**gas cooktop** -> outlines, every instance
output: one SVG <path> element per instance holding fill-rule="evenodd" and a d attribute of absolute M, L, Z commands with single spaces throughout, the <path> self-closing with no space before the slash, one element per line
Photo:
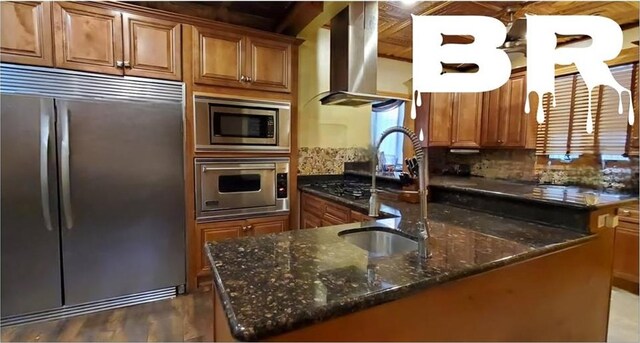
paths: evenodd
<path fill-rule="evenodd" d="M 332 195 L 354 200 L 367 199 L 370 197 L 370 189 L 371 185 L 363 182 L 347 180 L 336 180 L 332 181 L 328 181 L 314 182 L 309 185 L 310 187 L 327 193 Z"/>

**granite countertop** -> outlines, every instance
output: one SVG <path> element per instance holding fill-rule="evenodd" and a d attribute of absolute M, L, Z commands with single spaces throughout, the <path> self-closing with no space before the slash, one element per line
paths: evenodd
<path fill-rule="evenodd" d="M 531 183 L 522 183 L 511 181 L 490 179 L 478 177 L 436 176 L 432 176 L 429 181 L 430 186 L 444 188 L 461 191 L 504 197 L 576 208 L 595 209 L 610 206 L 618 206 L 639 200 L 637 195 L 611 192 L 599 192 L 595 191 L 598 195 L 598 203 L 590 206 L 585 203 L 585 193 L 594 192 L 594 190 L 588 188 L 573 186 L 543 185 Z"/>
<path fill-rule="evenodd" d="M 585 187 L 533 183 L 468 176 L 431 175 L 429 181 L 430 186 L 460 191 L 508 198 L 563 206 L 591 210 L 609 206 L 618 206 L 638 201 L 638 194 L 634 194 L 607 190 L 599 191 Z M 376 178 L 383 181 L 400 182 L 399 173 L 377 173 Z M 598 203 L 591 205 L 585 204 L 584 194 L 589 192 L 598 194 Z M 343 174 L 370 178 L 371 173 L 367 171 L 349 170 Z"/>
<path fill-rule="evenodd" d="M 429 205 L 431 258 L 422 262 L 414 252 L 383 257 L 370 257 L 367 252 L 345 241 L 338 235 L 339 231 L 377 226 L 387 230 L 398 230 L 407 235 L 414 235 L 415 223 L 419 216 L 419 205 L 382 200 L 381 211 L 398 217 L 362 223 L 347 224 L 314 229 L 296 230 L 273 235 L 250 237 L 208 243 L 206 250 L 213 267 L 214 280 L 234 338 L 241 340 L 260 340 L 356 311 L 401 298 L 432 286 L 482 272 L 590 240 L 592 236 L 436 203 Z M 362 200 L 351 201 L 335 197 L 301 184 L 300 189 L 363 211 L 368 207 Z"/>

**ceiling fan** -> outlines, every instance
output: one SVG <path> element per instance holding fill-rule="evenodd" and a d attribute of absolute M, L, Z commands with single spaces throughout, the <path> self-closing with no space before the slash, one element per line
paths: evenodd
<path fill-rule="evenodd" d="M 509 16 L 509 20 L 506 25 L 507 31 L 507 36 L 505 41 L 500 48 L 507 53 L 521 53 L 526 56 L 526 18 L 515 18 L 514 15 L 517 9 L 509 7 L 506 10 Z"/>

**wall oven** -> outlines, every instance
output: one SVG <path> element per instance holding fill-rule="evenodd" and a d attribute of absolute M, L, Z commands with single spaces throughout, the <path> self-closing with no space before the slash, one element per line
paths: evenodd
<path fill-rule="evenodd" d="M 202 220 L 249 214 L 289 212 L 289 158 L 246 158 L 240 159 L 218 158 L 197 158 L 195 163 L 196 181 L 196 212 L 198 220 Z"/>
<path fill-rule="evenodd" d="M 291 113 L 290 104 L 286 102 L 277 102 L 258 100 L 235 100 L 223 99 L 200 96 L 195 96 L 195 137 L 196 149 L 203 150 L 229 150 L 290 152 L 290 121 Z"/>

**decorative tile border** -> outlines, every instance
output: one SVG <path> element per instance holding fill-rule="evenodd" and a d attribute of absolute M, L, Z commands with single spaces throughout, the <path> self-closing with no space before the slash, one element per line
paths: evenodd
<path fill-rule="evenodd" d="M 369 160 L 369 149 L 361 147 L 337 148 L 309 147 L 300 147 L 298 150 L 298 175 L 315 175 L 342 174 L 344 171 L 344 162 L 361 162 Z"/>
<path fill-rule="evenodd" d="M 585 158 L 586 161 L 570 163 L 537 164 L 535 150 L 483 150 L 479 153 L 467 155 L 452 154 L 445 149 L 431 149 L 430 150 L 430 171 L 439 173 L 455 164 L 469 164 L 471 175 L 495 179 L 499 179 L 540 182 L 561 185 L 573 185 L 584 186 L 597 189 L 638 192 L 639 184 L 638 180 L 639 166 L 637 157 L 632 157 L 629 161 L 609 162 L 603 167 L 597 158 Z"/>

